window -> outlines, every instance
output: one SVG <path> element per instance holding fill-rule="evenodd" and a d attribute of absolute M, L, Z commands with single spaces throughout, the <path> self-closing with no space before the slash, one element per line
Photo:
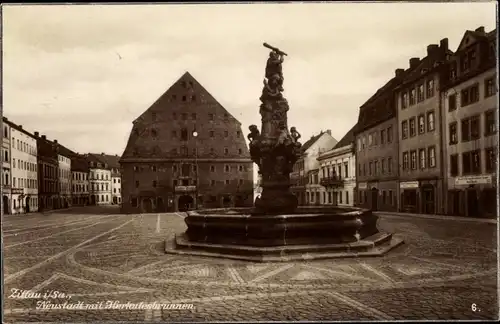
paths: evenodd
<path fill-rule="evenodd" d="M 213 138 L 214 138 L 214 131 L 210 131 L 209 134 L 210 137 Z"/>
<path fill-rule="evenodd" d="M 434 80 L 428 80 L 427 83 L 426 92 L 426 96 L 427 98 L 431 98 L 434 94 Z"/>
<path fill-rule="evenodd" d="M 243 166 L 241 165 L 239 165 L 238 170 L 239 172 L 243 172 Z"/>
<path fill-rule="evenodd" d="M 214 114 L 213 113 L 209 113 L 209 120 L 212 121 L 214 120 Z"/>
<path fill-rule="evenodd" d="M 457 144 L 458 142 L 457 126 L 457 122 L 454 122 L 449 124 L 449 143 L 450 145 Z"/>
<path fill-rule="evenodd" d="M 381 173 L 384 174 L 385 174 L 385 161 L 386 163 L 385 159 L 381 159 Z"/>
<path fill-rule="evenodd" d="M 238 149 L 238 154 L 242 155 L 240 154 L 242 154 L 242 149 Z"/>
<path fill-rule="evenodd" d="M 225 182 L 226 185 L 229 185 L 230 184 L 230 180 L 226 179 Z"/>
<path fill-rule="evenodd" d="M 461 91 L 461 106 L 464 107 L 471 104 L 476 102 L 479 101 L 479 88 L 478 83 L 474 85 L 469 87 Z"/>
<path fill-rule="evenodd" d="M 230 166 L 229 165 L 225 165 L 224 167 L 224 171 L 226 172 L 230 172 Z"/>
<path fill-rule="evenodd" d="M 390 156 L 387 160 L 387 170 L 389 174 L 392 172 L 392 159 Z"/>
<path fill-rule="evenodd" d="M 453 176 L 457 176 L 458 174 L 458 154 L 452 154 L 454 155 L 450 155 L 450 175 Z"/>
<path fill-rule="evenodd" d="M 402 122 L 402 139 L 404 139 L 408 138 L 408 121 L 406 120 Z"/>
<path fill-rule="evenodd" d="M 496 164 L 497 160 L 495 148 L 488 148 L 486 149 L 485 150 L 485 159 L 486 165 L 485 163 L 486 171 L 487 172 L 491 173 L 496 172 Z"/>
<path fill-rule="evenodd" d="M 480 150 L 476 150 L 474 151 L 464 152 L 462 155 L 462 172 L 464 175 L 469 174 L 477 174 L 481 172 Z"/>
<path fill-rule="evenodd" d="M 182 128 L 184 129 L 181 129 L 181 140 L 183 141 L 187 141 L 188 139 L 188 132 L 186 128 Z"/>
<path fill-rule="evenodd" d="M 139 186 L 139 181 L 135 181 L 135 187 L 138 188 Z"/>
<path fill-rule="evenodd" d="M 357 146 L 358 152 L 360 152 L 362 147 L 361 146 L 361 140 L 359 137 L 357 140 Z"/>
<path fill-rule="evenodd" d="M 427 113 L 427 131 L 429 132 L 434 131 L 435 127 L 434 111 L 430 111 L 428 112 Z"/>
<path fill-rule="evenodd" d="M 417 167 L 417 152 L 413 150 L 413 151 L 410 152 L 410 165 L 412 170 L 415 170 Z"/>
<path fill-rule="evenodd" d="M 214 148 L 210 148 L 210 154 L 215 154 L 215 149 Z"/>
<path fill-rule="evenodd" d="M 479 116 L 474 116 L 462 120 L 461 124 L 461 128 L 462 140 L 464 142 L 479 139 L 480 135 L 480 125 Z"/>
<path fill-rule="evenodd" d="M 193 120 L 196 120 L 197 118 L 197 114 L 196 113 L 192 113 L 191 116 Z"/>
<path fill-rule="evenodd" d="M 426 167 L 426 150 L 424 149 L 420 149 L 419 152 L 419 165 L 420 169 L 425 169 Z"/>
<path fill-rule="evenodd" d="M 157 131 L 154 129 L 152 129 L 151 132 L 151 136 L 154 138 L 158 137 L 157 136 Z"/>
<path fill-rule="evenodd" d="M 228 114 L 226 113 L 224 113 L 224 119 L 228 120 L 226 119 L 228 119 Z"/>
<path fill-rule="evenodd" d="M 171 133 L 172 138 L 176 138 L 177 137 L 177 133 L 174 129 Z"/>
<path fill-rule="evenodd" d="M 180 148 L 182 149 L 181 150 L 180 154 L 183 156 L 187 156 L 188 154 L 188 148 L 184 146 Z"/>
<path fill-rule="evenodd" d="M 213 172 L 215 172 L 215 166 L 213 165 L 210 166 L 210 171 Z"/>
<path fill-rule="evenodd" d="M 224 148 L 224 155 L 228 155 L 229 153 L 229 152 L 228 148 Z"/>
<path fill-rule="evenodd" d="M 363 135 L 362 140 L 362 148 L 364 149 L 366 145 L 366 139 Z"/>
<path fill-rule="evenodd" d="M 191 101 L 193 102 L 196 101 L 196 95 L 192 95 L 191 97 Z"/>
<path fill-rule="evenodd" d="M 379 174 L 379 163 L 378 161 L 374 161 L 374 174 L 377 175 Z"/>
<path fill-rule="evenodd" d="M 241 133 L 242 132 L 238 131 L 236 133 L 237 138 L 240 138 L 241 137 Z"/>
<path fill-rule="evenodd" d="M 410 92 L 409 99 L 409 103 L 410 105 L 414 105 L 415 103 L 416 91 L 415 89 L 411 89 Z"/>
<path fill-rule="evenodd" d="M 187 120 L 187 113 L 182 113 L 181 116 L 182 116 L 182 120 Z"/>
<path fill-rule="evenodd" d="M 344 176 L 345 178 L 349 177 L 348 167 L 348 163 L 344 163 Z"/>
<path fill-rule="evenodd" d="M 156 188 L 157 186 L 157 181 L 155 180 L 153 180 L 152 184 L 153 188 Z"/>
<path fill-rule="evenodd" d="M 173 180 L 173 185 L 174 187 L 178 185 L 178 180 L 176 179 Z"/>
<path fill-rule="evenodd" d="M 386 130 L 384 129 L 380 131 L 380 144 L 385 144 L 385 136 Z"/>
<path fill-rule="evenodd" d="M 420 102 L 424 100 L 425 99 L 424 94 L 424 86 L 425 85 L 421 84 L 418 87 L 418 94 L 417 92 L 418 98 L 418 102 Z"/>
<path fill-rule="evenodd" d="M 485 98 L 488 97 L 493 96 L 495 93 L 496 92 L 495 87 L 495 79 L 493 78 L 491 78 L 486 80 L 484 85 L 485 89 Z"/>
<path fill-rule="evenodd" d="M 392 126 L 389 126 L 387 129 L 387 143 L 391 143 L 392 141 L 393 135 L 392 130 Z"/>
<path fill-rule="evenodd" d="M 373 138 L 372 134 L 369 134 L 368 137 L 368 145 L 369 147 L 373 145 Z"/>
<path fill-rule="evenodd" d="M 407 170 L 409 167 L 409 153 L 407 152 L 403 152 L 403 170 Z"/>
<path fill-rule="evenodd" d="M 453 95 L 448 96 L 448 110 L 449 112 L 453 111 L 457 109 L 457 105 L 456 94 L 451 94 Z"/>
<path fill-rule="evenodd" d="M 485 127 L 484 133 L 485 131 L 485 136 L 488 136 L 496 133 L 496 127 L 495 110 L 492 110 L 485 112 L 485 120 L 484 129 Z"/>
<path fill-rule="evenodd" d="M 226 139 L 229 135 L 228 131 L 224 131 L 224 137 L 226 137 Z"/>
<path fill-rule="evenodd" d="M 402 108 L 404 109 L 408 107 L 408 93 L 406 92 L 405 91 L 402 95 Z"/>
<path fill-rule="evenodd" d="M 369 173 L 370 177 L 372 174 L 373 166 L 373 162 L 369 162 Z"/>
<path fill-rule="evenodd" d="M 429 168 L 433 168 L 436 167 L 436 154 L 435 147 L 433 146 L 428 148 L 428 166 Z"/>
<path fill-rule="evenodd" d="M 186 96 L 182 96 L 182 101 L 186 102 L 185 101 L 187 100 Z"/>
<path fill-rule="evenodd" d="M 216 181 L 215 180 L 211 180 L 210 184 L 211 186 L 215 186 L 216 185 Z"/>
<path fill-rule="evenodd" d="M 421 134 L 425 133 L 425 119 L 424 115 L 420 115 L 419 117 L 418 115 L 418 133 Z"/>
<path fill-rule="evenodd" d="M 414 137 L 416 134 L 416 121 L 415 117 L 414 117 L 409 120 L 409 133 L 410 137 Z"/>

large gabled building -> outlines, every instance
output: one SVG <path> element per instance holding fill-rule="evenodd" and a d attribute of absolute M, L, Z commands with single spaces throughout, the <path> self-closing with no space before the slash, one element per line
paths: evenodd
<path fill-rule="evenodd" d="M 172 211 L 203 207 L 247 206 L 253 205 L 253 166 L 240 122 L 233 116 L 190 74 L 187 72 L 178 80 L 135 121 L 125 149 L 120 160 L 122 181 L 122 211 L 126 213 L 139 212 Z"/>

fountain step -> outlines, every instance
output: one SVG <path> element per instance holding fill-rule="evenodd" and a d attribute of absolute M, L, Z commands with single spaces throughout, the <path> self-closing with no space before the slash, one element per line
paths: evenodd
<path fill-rule="evenodd" d="M 189 241 L 185 235 L 177 236 L 174 241 L 167 241 L 165 247 L 165 252 L 173 254 L 190 255 L 204 257 L 216 257 L 257 262 L 272 262 L 295 261 L 335 258 L 360 257 L 370 257 L 381 256 L 403 243 L 402 239 L 387 233 L 378 233 L 357 242 L 338 244 L 323 244 L 295 245 L 262 247 L 222 244 L 199 243 Z"/>

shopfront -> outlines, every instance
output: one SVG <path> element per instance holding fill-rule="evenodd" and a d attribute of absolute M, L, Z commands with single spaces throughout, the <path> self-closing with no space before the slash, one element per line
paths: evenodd
<path fill-rule="evenodd" d="M 493 175 L 481 175 L 479 176 L 464 176 L 455 178 L 454 185 L 448 192 L 448 206 L 447 214 L 452 215 L 485 218 L 497 218 L 497 193 L 495 184 L 496 180 Z"/>
<path fill-rule="evenodd" d="M 400 182 L 400 193 L 401 197 L 400 200 L 400 211 L 403 212 L 414 213 L 418 213 L 419 189 L 419 181 L 406 181 L 404 182 Z"/>

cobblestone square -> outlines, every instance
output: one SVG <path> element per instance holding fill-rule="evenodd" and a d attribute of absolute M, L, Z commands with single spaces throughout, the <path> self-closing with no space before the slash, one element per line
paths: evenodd
<path fill-rule="evenodd" d="M 81 208 L 62 212 L 4 217 L 2 224 L 4 238 L 5 322 L 76 321 L 194 321 L 303 320 L 423 320 L 448 319 L 489 320 L 498 319 L 496 241 L 496 225 L 486 223 L 404 217 L 380 217 L 379 228 L 404 236 L 405 244 L 381 258 L 340 259 L 283 263 L 254 263 L 230 260 L 170 255 L 163 253 L 163 241 L 185 230 L 182 213 L 129 215 L 120 215 L 112 208 L 99 211 Z M 43 300 L 55 304 L 80 302 L 87 305 L 112 302 L 193 304 L 192 309 L 41 309 Z M 28 291 L 32 294 L 19 298 L 22 291 Z M 46 292 L 57 298 L 42 298 Z M 71 295 L 61 299 L 59 293 Z"/>

